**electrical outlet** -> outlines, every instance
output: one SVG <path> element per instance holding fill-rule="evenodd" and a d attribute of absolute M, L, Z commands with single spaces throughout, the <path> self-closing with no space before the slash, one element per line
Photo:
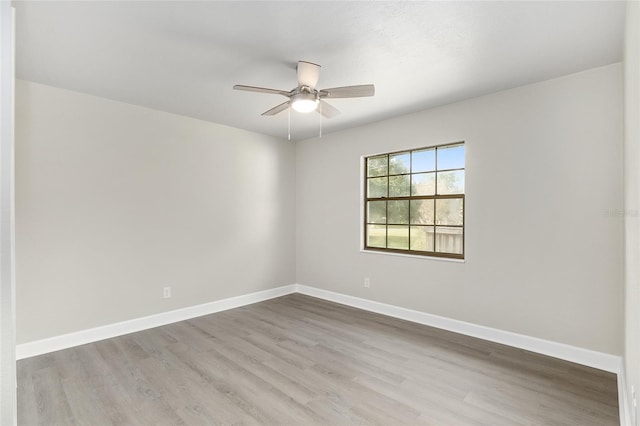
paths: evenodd
<path fill-rule="evenodd" d="M 364 287 L 366 288 L 370 288 L 370 278 L 366 277 L 364 279 Z"/>
<path fill-rule="evenodd" d="M 163 298 L 170 298 L 171 296 L 171 287 L 164 287 L 163 290 Z"/>

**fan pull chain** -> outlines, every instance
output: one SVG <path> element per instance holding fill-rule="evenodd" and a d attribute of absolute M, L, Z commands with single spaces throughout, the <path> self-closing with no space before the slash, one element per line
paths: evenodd
<path fill-rule="evenodd" d="M 291 108 L 290 106 L 287 108 L 288 112 L 288 139 L 290 142 L 291 138 Z"/>
<path fill-rule="evenodd" d="M 319 105 L 320 120 L 319 125 L 319 138 L 322 138 L 322 102 L 320 102 Z"/>

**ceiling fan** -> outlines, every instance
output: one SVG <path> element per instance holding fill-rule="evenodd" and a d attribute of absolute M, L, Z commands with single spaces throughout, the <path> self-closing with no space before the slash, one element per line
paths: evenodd
<path fill-rule="evenodd" d="M 327 118 L 332 118 L 339 114 L 339 110 L 327 103 L 324 99 L 337 98 L 348 98 L 373 96 L 375 92 L 375 88 L 373 84 L 338 87 L 319 90 L 315 88 L 319 78 L 320 65 L 305 61 L 298 61 L 296 70 L 297 74 L 298 86 L 289 91 L 251 86 L 241 85 L 234 85 L 233 89 L 240 90 L 281 95 L 290 98 L 285 102 L 280 104 L 261 114 L 264 116 L 273 116 L 285 110 L 291 106 L 294 110 L 304 113 L 308 113 L 316 110 L 323 116 Z"/>

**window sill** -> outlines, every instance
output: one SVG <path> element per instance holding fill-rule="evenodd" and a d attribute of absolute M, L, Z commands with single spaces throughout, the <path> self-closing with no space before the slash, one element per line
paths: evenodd
<path fill-rule="evenodd" d="M 402 257 L 413 258 L 442 261 L 458 263 L 465 263 L 466 259 L 457 259 L 444 257 L 432 256 L 425 256 L 419 255 L 390 252 L 374 250 L 359 249 L 361 253 L 373 254 L 391 256 L 397 256 Z"/>

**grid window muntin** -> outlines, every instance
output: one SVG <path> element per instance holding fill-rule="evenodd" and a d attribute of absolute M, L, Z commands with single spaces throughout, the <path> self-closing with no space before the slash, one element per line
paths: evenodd
<path fill-rule="evenodd" d="M 416 255 L 464 259 L 464 200 L 465 166 L 464 162 L 465 146 L 463 141 L 449 144 L 393 152 L 365 157 L 364 190 L 364 249 Z M 447 155 L 456 151 L 451 149 L 459 148 L 457 156 Z"/>

